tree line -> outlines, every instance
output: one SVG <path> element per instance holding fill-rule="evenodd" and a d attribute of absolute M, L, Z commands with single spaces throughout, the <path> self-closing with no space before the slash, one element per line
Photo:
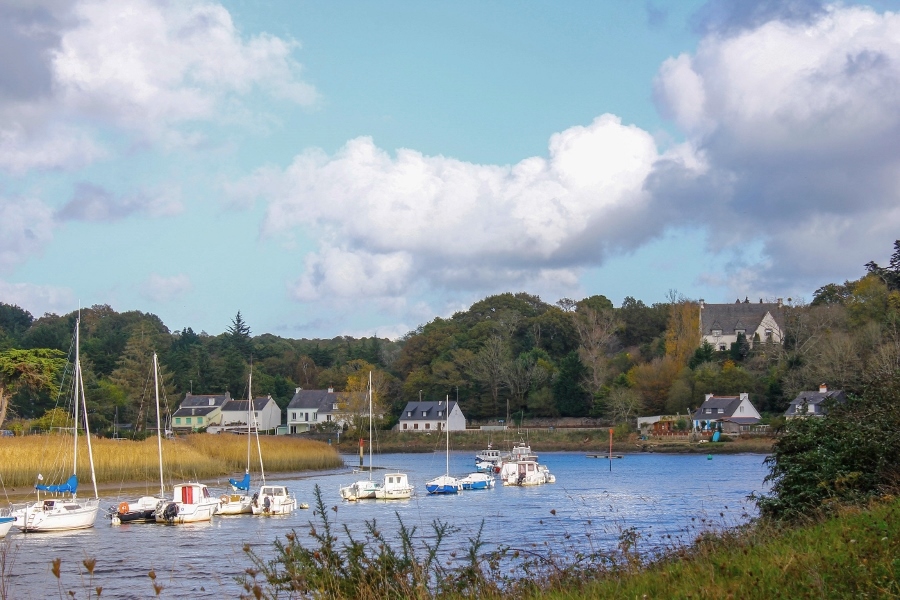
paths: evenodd
<path fill-rule="evenodd" d="M 824 384 L 858 394 L 874 371 L 896 368 L 900 356 L 900 239 L 888 266 L 868 263 L 860 279 L 820 286 L 809 303 L 789 300 L 783 311 L 784 342 L 780 344 L 742 339 L 723 352 L 700 342 L 699 303 L 670 290 L 664 302 L 649 304 L 628 296 L 618 308 L 602 294 L 578 300 L 564 298 L 552 304 L 525 292 L 492 295 L 447 318 L 438 317 L 395 341 L 378 338 L 289 339 L 269 334 L 255 335 L 239 311 L 225 332 L 213 336 L 187 328 L 171 332 L 156 315 L 134 311 L 120 313 L 103 304 L 82 310 L 82 356 L 90 415 L 95 430 L 110 431 L 119 425 L 140 432 L 149 417 L 150 356 L 159 353 L 164 397 L 173 409 L 187 393 L 228 393 L 237 398 L 246 397 L 247 379 L 252 365 L 255 394 L 270 394 L 283 409 L 298 387 L 356 393 L 365 388 L 368 370 L 375 372 L 379 410 L 388 413 L 390 425 L 410 400 L 458 399 L 467 418 L 479 420 L 526 419 L 545 417 L 594 417 L 618 424 L 648 414 L 687 414 L 701 404 L 705 394 L 748 394 L 762 412 L 778 416 L 798 392 Z M 35 317 L 17 306 L 0 304 L 0 408 L 8 407 L 7 417 L 34 421 L 56 405 L 56 381 L 71 345 L 76 313 Z"/>

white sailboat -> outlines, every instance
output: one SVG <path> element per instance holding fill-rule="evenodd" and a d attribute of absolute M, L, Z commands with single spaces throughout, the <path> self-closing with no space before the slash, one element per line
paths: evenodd
<path fill-rule="evenodd" d="M 425 483 L 426 491 L 430 494 L 455 494 L 462 490 L 462 485 L 458 479 L 449 475 L 449 430 L 448 426 L 449 408 L 449 396 L 446 397 L 447 409 L 445 409 L 445 423 L 444 428 L 446 432 L 446 469 L 445 474 L 437 477 Z"/>
<path fill-rule="evenodd" d="M 346 500 L 352 501 L 364 499 L 375 499 L 381 487 L 381 483 L 373 481 L 372 476 L 373 465 L 372 460 L 373 414 L 372 394 L 371 371 L 369 374 L 369 383 L 367 392 L 369 403 L 369 471 L 368 479 L 363 480 L 359 480 L 348 485 L 340 487 L 339 491 L 342 498 Z"/>
<path fill-rule="evenodd" d="M 252 514 L 266 516 L 291 514 L 297 507 L 297 500 L 286 486 L 266 483 L 261 448 L 259 442 L 257 423 L 257 446 L 260 460 L 261 484 L 259 491 L 252 496 L 250 505 Z"/>
<path fill-rule="evenodd" d="M 116 525 L 128 522 L 156 522 L 156 510 L 162 503 L 166 503 L 163 473 L 161 419 L 159 397 L 159 383 L 158 379 L 159 370 L 157 354 L 153 352 L 153 361 L 157 432 L 159 475 L 160 488 L 158 496 L 143 496 L 132 502 L 124 501 L 111 509 L 111 524 Z"/>
<path fill-rule="evenodd" d="M 247 466 L 243 480 L 228 479 L 233 493 L 222 495 L 219 500 L 218 514 L 225 515 L 252 514 L 253 497 L 249 496 L 250 484 L 251 442 L 251 434 L 254 425 L 253 412 L 252 375 L 251 371 L 248 382 L 247 445 Z M 261 470 L 262 473 L 262 458 L 259 449 L 258 422 L 256 422 L 256 438 Z"/>
<path fill-rule="evenodd" d="M 35 486 L 38 496 L 38 500 L 13 512 L 16 526 L 24 532 L 41 532 L 77 530 L 93 527 L 99 510 L 99 499 L 97 491 L 85 397 L 79 350 L 80 342 L 80 314 L 76 321 L 75 336 L 75 355 L 73 381 L 74 427 L 74 457 L 73 473 L 65 483 L 53 485 L 39 484 Z M 94 492 L 94 497 L 86 500 L 77 499 L 78 480 L 77 475 L 79 413 L 83 414 L 83 421 Z M 41 499 L 41 492 L 53 494 L 52 498 Z M 38 474 L 39 481 L 44 479 Z"/>

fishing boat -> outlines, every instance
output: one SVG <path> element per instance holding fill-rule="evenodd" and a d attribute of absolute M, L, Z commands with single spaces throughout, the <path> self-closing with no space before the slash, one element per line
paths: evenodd
<path fill-rule="evenodd" d="M 556 480 L 555 476 L 551 474 L 546 466 L 538 464 L 536 460 L 525 459 L 509 462 L 505 462 L 501 468 L 499 476 L 504 486 L 529 486 L 542 485 L 546 483 L 554 483 Z"/>
<path fill-rule="evenodd" d="M 227 515 L 252 514 L 252 508 L 253 498 L 249 494 L 251 483 L 250 471 L 251 459 L 251 432 L 255 430 L 255 434 L 258 452 L 260 459 L 260 471 L 263 471 L 261 452 L 259 444 L 258 422 L 253 422 L 252 370 L 248 379 L 247 437 L 247 466 L 244 476 L 241 480 L 229 479 L 229 483 L 232 489 L 232 493 L 227 493 L 220 496 L 219 501 L 218 514 Z"/>
<path fill-rule="evenodd" d="M 158 376 L 159 371 L 157 354 L 153 352 L 153 366 L 154 376 L 158 450 L 159 476 L 160 487 L 158 496 L 143 496 L 133 502 L 123 501 L 116 506 L 110 508 L 109 516 L 113 525 L 130 522 L 147 523 L 156 522 L 156 512 L 158 507 L 166 501 L 163 474 L 161 417 L 160 412 Z"/>
<path fill-rule="evenodd" d="M 74 420 L 72 429 L 74 441 L 73 462 L 73 473 L 64 483 L 51 485 L 40 484 L 34 485 L 38 496 L 35 502 L 29 503 L 13 512 L 14 524 L 24 532 L 52 532 L 76 530 L 93 527 L 99 510 L 99 499 L 97 490 L 91 443 L 79 350 L 80 342 L 80 316 L 76 319 L 75 336 L 75 352 L 72 382 L 72 400 L 74 415 Z M 82 418 L 94 493 L 94 497 L 83 501 L 77 497 L 78 480 L 77 476 L 79 423 Z M 52 498 L 41 498 L 41 492 L 52 494 Z M 43 482 L 43 476 L 39 474 L 37 479 Z"/>
<path fill-rule="evenodd" d="M 376 493 L 376 499 L 389 500 L 398 500 L 411 498 L 414 492 L 414 487 L 410 484 L 406 473 L 396 472 L 384 475 L 382 484 Z"/>
<path fill-rule="evenodd" d="M 449 431 L 447 417 L 445 417 L 445 421 L 444 428 L 446 432 L 446 467 L 445 474 L 428 481 L 425 483 L 426 491 L 430 494 L 455 494 L 462 490 L 462 486 L 457 478 L 449 475 Z M 449 395 L 446 399 L 449 407 Z M 445 414 L 450 412 L 445 410 Z"/>
<path fill-rule="evenodd" d="M 158 507 L 155 513 L 155 519 L 157 523 L 170 524 L 182 524 L 206 521 L 210 521 L 218 508 L 219 500 L 211 495 L 207 486 L 197 481 L 173 485 L 173 497 L 171 501 L 167 500 Z"/>
<path fill-rule="evenodd" d="M 260 487 L 260 491 L 253 496 L 251 506 L 252 514 L 266 516 L 291 514 L 297 507 L 297 503 L 296 499 L 286 487 L 282 485 L 266 485 L 265 483 Z"/>

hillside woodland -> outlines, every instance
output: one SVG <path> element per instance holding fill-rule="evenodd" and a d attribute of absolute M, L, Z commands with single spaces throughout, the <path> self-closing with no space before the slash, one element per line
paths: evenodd
<path fill-rule="evenodd" d="M 785 344 L 738 342 L 724 352 L 699 343 L 699 303 L 670 290 L 665 301 L 648 305 L 629 296 L 617 308 L 602 294 L 578 300 L 564 298 L 552 304 L 528 293 L 506 293 L 487 297 L 448 318 L 436 318 L 395 341 L 377 338 L 289 339 L 270 334 L 255 335 L 239 311 L 225 332 L 213 335 L 187 327 L 173 332 L 156 315 L 135 311 L 119 312 L 104 304 L 81 310 L 81 352 L 92 430 L 140 437 L 152 413 L 151 355 L 157 351 L 161 364 L 164 403 L 173 411 L 185 393 L 228 393 L 244 399 L 252 363 L 254 395 L 270 394 L 283 409 L 298 387 L 352 392 L 364 389 L 369 369 L 375 373 L 376 399 L 385 416 L 383 426 L 391 427 L 408 400 L 458 398 L 467 418 L 482 421 L 547 417 L 596 417 L 618 425 L 644 414 L 685 414 L 699 406 L 705 393 L 728 394 L 747 392 L 760 411 L 775 419 L 798 392 L 823 384 L 860 396 L 869 381 L 900 366 L 900 239 L 887 267 L 869 262 L 859 279 L 820 286 L 810 303 L 790 298 L 785 306 Z M 70 352 L 77 313 L 36 317 L 16 306 L 0 303 L 0 418 L 5 418 L 4 428 L 23 431 L 47 428 L 58 402 L 59 381 Z"/>

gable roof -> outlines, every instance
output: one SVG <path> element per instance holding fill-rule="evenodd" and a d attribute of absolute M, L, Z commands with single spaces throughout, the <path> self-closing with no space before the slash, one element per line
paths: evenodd
<path fill-rule="evenodd" d="M 194 395 L 190 393 L 187 393 L 184 400 L 181 404 L 181 408 L 199 407 L 220 406 L 231 400 L 230 392 L 226 392 L 223 394 L 214 394 Z M 210 404 L 210 399 L 214 400 L 211 406 Z"/>
<path fill-rule="evenodd" d="M 338 394 L 331 389 L 325 390 L 306 390 L 298 388 L 295 393 L 287 408 L 290 409 L 297 409 L 316 410 L 323 413 L 334 412 L 333 406 L 338 401 Z"/>
<path fill-rule="evenodd" d="M 830 391 L 801 391 L 798 395 L 790 404 L 785 413 L 786 416 L 790 416 L 804 413 L 798 413 L 797 410 L 802 404 L 811 405 L 819 405 L 828 400 L 832 400 L 838 403 L 846 402 L 847 398 L 844 390 L 832 390 Z"/>
<path fill-rule="evenodd" d="M 233 412 L 248 413 L 248 402 L 245 398 L 244 400 L 230 400 L 222 406 L 222 412 Z M 253 399 L 253 410 L 258 411 L 262 410 L 271 403 L 275 404 L 270 395 L 265 397 L 257 397 Z"/>
<path fill-rule="evenodd" d="M 205 416 L 221 408 L 217 406 L 200 406 L 198 407 L 181 407 L 173 413 L 173 416 L 177 417 Z"/>
<path fill-rule="evenodd" d="M 724 335 L 734 335 L 736 330 L 743 329 L 748 336 L 755 332 L 760 325 L 766 314 L 770 314 L 775 321 L 779 328 L 783 329 L 783 305 L 776 303 L 756 303 L 743 302 L 731 304 L 710 304 L 702 303 L 700 309 L 701 329 L 702 335 L 711 335 L 714 329 L 721 330 Z"/>
<path fill-rule="evenodd" d="M 407 404 L 400 417 L 400 421 L 431 420 L 444 419 L 457 405 L 457 401 L 451 401 L 448 403 L 445 401 L 414 401 Z M 438 417 L 437 412 L 447 410 L 447 412 Z M 413 414 L 409 415 L 410 411 Z"/>

